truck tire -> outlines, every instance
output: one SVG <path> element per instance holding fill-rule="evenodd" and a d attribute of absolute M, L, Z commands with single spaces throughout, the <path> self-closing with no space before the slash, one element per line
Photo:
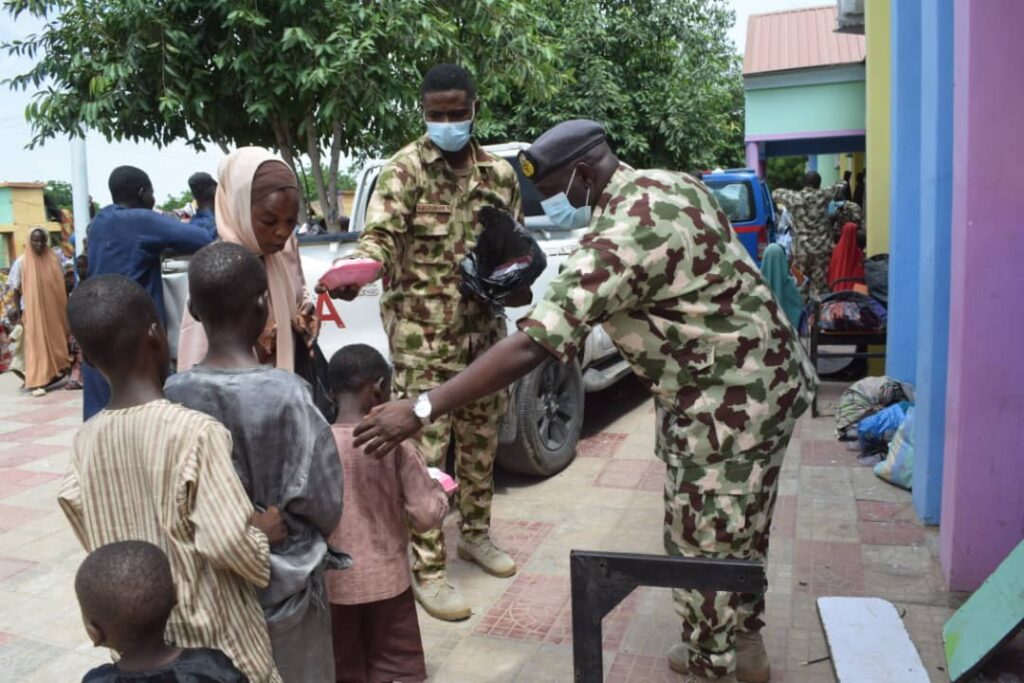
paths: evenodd
<path fill-rule="evenodd" d="M 584 407 L 584 392 L 581 371 L 578 363 L 564 364 L 548 359 L 518 383 L 511 398 L 516 422 L 516 437 L 513 442 L 502 447 L 497 461 L 503 468 L 518 473 L 539 476 L 550 476 L 564 469 L 573 460 L 583 421 Z"/>

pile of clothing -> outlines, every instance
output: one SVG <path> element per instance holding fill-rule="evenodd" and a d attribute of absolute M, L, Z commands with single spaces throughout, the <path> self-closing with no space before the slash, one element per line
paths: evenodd
<path fill-rule="evenodd" d="M 857 441 L 860 450 L 858 459 L 861 464 L 874 466 L 874 473 L 884 480 L 906 489 L 910 490 L 913 467 L 913 412 L 914 390 L 912 385 L 885 376 L 865 378 L 851 385 L 840 397 L 836 413 L 836 435 L 840 441 Z"/>

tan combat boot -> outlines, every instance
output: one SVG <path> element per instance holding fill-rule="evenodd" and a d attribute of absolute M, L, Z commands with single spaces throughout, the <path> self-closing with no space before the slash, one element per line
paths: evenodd
<path fill-rule="evenodd" d="M 477 564 L 491 575 L 501 578 L 512 577 L 516 572 L 516 566 L 514 560 L 506 553 L 495 546 L 488 536 L 483 536 L 478 538 L 461 538 L 457 548 L 457 553 L 460 559 Z"/>
<path fill-rule="evenodd" d="M 421 580 L 413 579 L 413 591 L 416 599 L 428 614 L 441 620 L 448 621 L 460 621 L 471 617 L 471 610 L 462 595 L 443 576 Z"/>
<path fill-rule="evenodd" d="M 689 652 L 687 647 L 682 643 L 676 643 L 670 649 L 668 655 L 669 668 L 673 671 L 684 675 L 683 683 L 737 683 L 737 675 L 730 673 L 725 676 L 716 678 L 712 678 L 690 672 L 688 663 L 689 657 Z"/>
<path fill-rule="evenodd" d="M 753 633 L 737 631 L 736 636 L 737 667 L 736 672 L 736 678 L 743 683 L 768 683 L 770 679 L 770 667 L 768 658 L 760 632 Z"/>

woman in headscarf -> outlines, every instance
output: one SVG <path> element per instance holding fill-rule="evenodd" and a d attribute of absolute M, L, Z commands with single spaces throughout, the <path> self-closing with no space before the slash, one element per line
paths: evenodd
<path fill-rule="evenodd" d="M 217 232 L 221 240 L 238 244 L 261 258 L 266 268 L 269 283 L 270 313 L 266 329 L 254 349 L 259 360 L 281 369 L 296 371 L 296 350 L 311 356 L 319 330 L 314 306 L 306 291 L 294 233 L 299 207 L 298 183 L 293 172 L 284 161 L 266 149 L 255 147 L 243 147 L 230 154 L 220 163 L 215 204 Z M 198 363 L 206 354 L 206 339 L 201 325 L 186 310 L 183 314 L 178 349 L 178 371 L 184 370 Z"/>
<path fill-rule="evenodd" d="M 778 244 L 771 244 L 766 249 L 762 258 L 761 268 L 762 273 L 778 304 L 795 329 L 799 329 L 803 306 L 803 301 L 791 274 L 788 259 L 784 248 Z"/>
<path fill-rule="evenodd" d="M 865 283 L 864 254 L 858 243 L 858 225 L 853 222 L 848 222 L 843 225 L 839 241 L 832 253 L 828 273 L 829 290 L 833 292 L 855 289 L 856 282 Z"/>
<path fill-rule="evenodd" d="M 68 351 L 69 329 L 66 313 L 67 299 L 63 270 L 56 255 L 48 246 L 48 234 L 41 228 L 34 228 L 30 234 L 28 247 L 12 266 L 9 283 L 14 291 L 16 304 L 23 310 L 25 367 L 25 387 L 33 390 L 33 396 L 45 396 L 45 388 L 68 371 L 71 363 Z"/>

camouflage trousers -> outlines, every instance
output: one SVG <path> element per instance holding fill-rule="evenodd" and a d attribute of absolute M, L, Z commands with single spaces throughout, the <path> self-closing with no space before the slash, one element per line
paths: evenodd
<path fill-rule="evenodd" d="M 459 485 L 456 495 L 456 506 L 461 514 L 460 531 L 465 538 L 486 536 L 489 531 L 494 484 L 493 472 L 498 442 L 499 423 L 507 407 L 507 392 L 502 391 L 463 407 L 425 427 L 415 440 L 428 465 L 444 469 L 450 445 L 454 443 L 455 459 L 455 477 Z M 411 532 L 414 576 L 420 580 L 443 576 L 447 560 L 443 529 L 437 528 L 424 533 Z M 444 381 L 435 371 L 396 367 L 394 389 L 398 397 L 410 397 L 434 388 Z"/>
<path fill-rule="evenodd" d="M 765 472 L 762 486 L 752 493 L 741 495 L 719 495 L 712 493 L 692 493 L 692 486 L 682 480 L 682 468 L 669 466 L 666 475 L 664 544 L 668 555 L 695 557 L 747 559 L 766 562 L 772 513 L 774 508 L 780 467 L 775 465 Z M 690 671 L 710 677 L 721 677 L 735 670 L 735 631 L 758 632 L 764 625 L 764 593 L 753 594 L 687 590 L 672 590 L 676 611 L 682 619 L 682 640 L 689 650 Z M 787 435 L 770 461 L 780 464 L 789 440 Z"/>

